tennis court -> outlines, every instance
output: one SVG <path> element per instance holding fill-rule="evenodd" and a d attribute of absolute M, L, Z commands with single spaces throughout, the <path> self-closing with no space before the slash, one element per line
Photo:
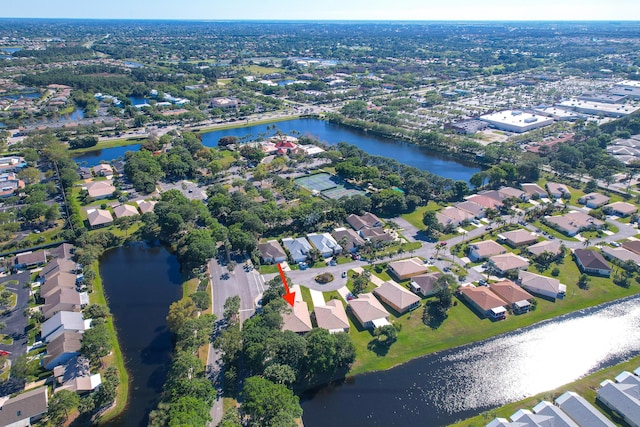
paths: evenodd
<path fill-rule="evenodd" d="M 354 189 L 348 189 L 341 185 L 334 187 L 336 188 L 326 190 L 321 192 L 322 195 L 328 198 L 333 199 L 339 199 L 343 197 L 349 197 L 355 195 L 362 195 L 366 194 L 363 191 Z"/>
<path fill-rule="evenodd" d="M 327 173 L 319 173 L 317 174 L 309 175 L 301 177 L 294 179 L 294 183 L 295 182 L 310 191 L 316 191 L 321 192 L 328 189 L 334 188 L 339 185 L 334 181 L 335 177 Z"/>

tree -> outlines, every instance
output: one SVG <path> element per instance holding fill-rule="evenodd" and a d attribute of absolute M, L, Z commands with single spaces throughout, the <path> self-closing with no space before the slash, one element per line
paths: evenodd
<path fill-rule="evenodd" d="M 94 364 L 98 364 L 101 358 L 109 354 L 111 350 L 111 340 L 105 323 L 101 322 L 84 332 L 82 339 L 80 353 L 87 358 Z"/>
<path fill-rule="evenodd" d="M 175 302 L 170 305 L 167 317 L 167 321 L 169 329 L 172 333 L 177 333 L 184 322 L 189 319 L 195 316 L 198 310 L 192 299 L 190 297 L 186 297 Z"/>
<path fill-rule="evenodd" d="M 201 310 L 205 310 L 209 308 L 211 300 L 209 293 L 204 291 L 200 291 L 192 294 L 190 296 L 196 306 Z"/>
<path fill-rule="evenodd" d="M 34 167 L 28 167 L 23 169 L 17 174 L 18 178 L 24 180 L 26 184 L 32 184 L 40 182 L 40 170 Z"/>
<path fill-rule="evenodd" d="M 232 407 L 227 409 L 224 414 L 218 426 L 219 427 L 242 427 L 238 411 L 236 407 Z"/>
<path fill-rule="evenodd" d="M 589 284 L 590 282 L 590 277 L 583 273 L 580 277 L 577 283 L 577 284 L 579 288 L 584 290 L 588 290 L 590 286 Z"/>
<path fill-rule="evenodd" d="M 223 315 L 227 322 L 231 324 L 238 322 L 240 303 L 240 297 L 237 295 L 227 298 L 224 304 L 224 310 Z"/>
<path fill-rule="evenodd" d="M 281 384 L 287 386 L 289 386 L 296 381 L 296 373 L 293 368 L 288 365 L 276 364 L 271 364 L 265 368 L 263 375 L 267 379 L 277 384 Z"/>
<path fill-rule="evenodd" d="M 294 427 L 297 425 L 296 421 L 302 414 L 302 410 L 299 404 L 299 399 L 285 386 L 280 384 L 276 384 L 266 379 L 254 376 L 247 379 L 244 386 L 243 393 L 243 402 L 241 406 L 241 412 L 248 417 L 249 426 L 270 427 Z"/>
<path fill-rule="evenodd" d="M 376 338 L 377 343 L 381 344 L 389 348 L 393 343 L 397 341 L 398 331 L 394 325 L 384 325 L 384 326 L 376 328 L 373 333 Z"/>
<path fill-rule="evenodd" d="M 221 147 L 225 147 L 229 145 L 235 144 L 238 142 L 238 138 L 235 136 L 222 136 L 218 141 L 218 146 Z"/>
<path fill-rule="evenodd" d="M 48 409 L 47 414 L 50 421 L 55 425 L 62 425 L 67 421 L 69 414 L 77 408 L 79 404 L 79 396 L 75 392 L 67 390 L 60 390 L 51 397 L 48 403 Z"/>

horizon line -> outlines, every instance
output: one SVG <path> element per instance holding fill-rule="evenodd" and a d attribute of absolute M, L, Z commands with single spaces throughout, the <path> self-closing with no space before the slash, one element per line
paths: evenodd
<path fill-rule="evenodd" d="M 146 18 L 138 17 L 134 18 L 112 17 L 107 18 L 91 17 L 32 17 L 16 16 L 14 17 L 0 17 L 0 21 L 13 20 L 73 20 L 78 21 L 82 20 L 101 21 L 156 21 L 179 22 L 210 22 L 214 23 L 227 22 L 309 22 L 320 23 L 325 22 L 348 23 L 354 22 L 363 23 L 398 23 L 443 23 L 447 22 L 454 23 L 458 23 L 462 22 L 467 23 L 615 23 L 619 22 L 632 23 L 640 23 L 640 19 L 627 19 L 623 18 L 613 19 L 581 19 L 577 20 L 565 19 L 547 19 L 543 20 L 535 19 L 501 19 L 491 20 L 487 19 L 483 20 L 459 19 L 331 19 L 284 18 L 226 18 L 214 19 L 192 18 Z"/>

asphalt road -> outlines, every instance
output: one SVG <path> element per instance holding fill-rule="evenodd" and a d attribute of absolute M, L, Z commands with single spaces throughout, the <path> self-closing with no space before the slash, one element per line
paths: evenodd
<path fill-rule="evenodd" d="M 256 302 L 264 291 L 264 282 L 262 276 L 255 270 L 248 272 L 244 271 L 243 262 L 239 262 L 233 272 L 229 272 L 227 266 L 221 264 L 216 258 L 209 261 L 210 280 L 212 285 L 212 302 L 213 312 L 218 320 L 216 322 L 216 332 L 225 327 L 223 318 L 224 310 L 224 304 L 227 299 L 236 295 L 240 296 L 240 321 L 243 322 L 254 314 L 256 306 Z M 223 415 L 222 391 L 223 369 L 220 353 L 210 345 L 207 369 L 218 393 L 218 398 L 214 403 L 210 412 L 212 419 L 211 426 L 216 426 L 220 421 Z M 228 274 L 228 279 L 221 278 Z"/>
<path fill-rule="evenodd" d="M 0 321 L 4 322 L 7 326 L 1 333 L 9 335 L 13 338 L 13 344 L 9 345 L 0 344 L 0 349 L 11 352 L 10 360 L 13 360 L 26 352 L 27 346 L 27 334 L 26 330 L 28 323 L 28 317 L 23 314 L 29 303 L 29 288 L 24 286 L 30 279 L 30 271 L 25 271 L 20 273 L 0 278 L 0 283 L 12 280 L 16 280 L 20 283 L 16 285 L 10 284 L 6 285 L 6 289 L 11 291 L 17 294 L 17 305 L 9 312 L 0 316 Z"/>

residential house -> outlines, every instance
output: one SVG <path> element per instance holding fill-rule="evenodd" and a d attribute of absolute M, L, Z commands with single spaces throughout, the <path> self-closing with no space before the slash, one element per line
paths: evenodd
<path fill-rule="evenodd" d="M 517 422 L 512 422 L 504 418 L 497 417 L 499 418 L 496 418 L 486 425 L 486 427 L 529 427 L 529 425 L 525 423 Z"/>
<path fill-rule="evenodd" d="M 623 263 L 627 261 L 633 261 L 635 264 L 640 265 L 640 255 L 630 251 L 623 247 L 617 247 L 617 248 L 606 246 L 602 246 L 601 251 L 605 258 L 610 260 L 615 259 Z"/>
<path fill-rule="evenodd" d="M 308 256 L 309 252 L 312 248 L 311 244 L 303 237 L 294 239 L 290 238 L 283 238 L 282 243 L 288 251 L 293 262 L 302 262 L 306 260 Z"/>
<path fill-rule="evenodd" d="M 459 294 L 466 300 L 482 315 L 494 320 L 501 320 L 506 318 L 506 309 L 504 308 L 505 302 L 492 292 L 485 287 L 464 286 L 459 289 Z"/>
<path fill-rule="evenodd" d="M 158 202 L 154 201 L 151 201 L 139 200 L 138 202 L 137 200 L 138 207 L 141 213 L 143 214 L 151 212 L 153 212 L 155 204 Z"/>
<path fill-rule="evenodd" d="M 96 176 L 109 177 L 113 176 L 113 169 L 109 164 L 105 164 L 101 163 L 93 167 L 92 170 L 93 172 Z"/>
<path fill-rule="evenodd" d="M 550 416 L 553 420 L 553 427 L 581 427 L 575 422 L 565 413 L 558 407 L 547 401 L 542 401 L 533 407 L 533 412 L 538 415 Z"/>
<path fill-rule="evenodd" d="M 387 325 L 389 325 L 389 314 L 386 310 L 373 294 L 369 293 L 361 294 L 347 303 L 351 311 L 363 328 L 375 328 Z"/>
<path fill-rule="evenodd" d="M 132 217 L 140 215 L 138 211 L 134 206 L 126 204 L 122 204 L 113 208 L 113 211 L 116 218 L 128 217 Z"/>
<path fill-rule="evenodd" d="M 271 240 L 264 243 L 258 244 L 258 249 L 261 255 L 262 263 L 280 263 L 286 261 L 287 257 L 284 250 L 277 240 Z"/>
<path fill-rule="evenodd" d="M 347 251 L 352 253 L 357 252 L 359 248 L 363 246 L 365 242 L 358 233 L 351 229 L 341 228 L 336 228 L 332 234 L 335 240 Z"/>
<path fill-rule="evenodd" d="M 420 304 L 420 298 L 406 289 L 397 284 L 387 281 L 380 286 L 373 290 L 373 292 L 380 300 L 388 305 L 398 313 L 403 314 L 418 307 Z"/>
<path fill-rule="evenodd" d="M 526 270 L 529 266 L 529 262 L 524 258 L 520 256 L 516 255 L 512 253 L 507 253 L 500 255 L 496 255 L 489 258 L 489 261 L 494 271 L 499 274 L 503 275 L 507 272 L 511 270 Z"/>
<path fill-rule="evenodd" d="M 25 252 L 16 255 L 14 259 L 14 263 L 17 268 L 33 268 L 47 263 L 46 251 L 42 250 L 37 250 L 39 251 Z"/>
<path fill-rule="evenodd" d="M 567 391 L 560 396 L 555 400 L 555 404 L 573 420 L 580 426 L 597 427 L 615 427 L 615 425 L 597 409 L 585 399 L 577 393 L 571 391 Z"/>
<path fill-rule="evenodd" d="M 559 216 L 546 216 L 545 221 L 551 226 L 561 232 L 569 236 L 573 236 L 584 230 L 599 229 L 604 225 L 604 222 L 592 217 L 587 214 L 582 212 L 575 211 Z"/>
<path fill-rule="evenodd" d="M 112 166 L 113 171 L 120 175 L 123 175 L 125 171 L 126 170 L 124 170 L 126 162 L 121 160 L 117 160 L 113 162 L 111 166 Z"/>
<path fill-rule="evenodd" d="M 501 199 L 498 199 L 487 196 L 486 193 L 481 193 L 473 195 L 467 197 L 466 200 L 480 205 L 486 208 L 494 209 L 498 209 L 502 204 Z M 501 197 L 498 192 L 498 197 Z"/>
<path fill-rule="evenodd" d="M 559 255 L 561 252 L 562 243 L 558 240 L 547 240 L 540 242 L 530 246 L 527 249 L 528 252 L 535 256 L 538 256 L 545 252 L 547 252 L 553 255 Z"/>
<path fill-rule="evenodd" d="M 350 328 L 349 322 L 344 307 L 340 301 L 335 299 L 329 301 L 323 306 L 315 306 L 315 317 L 318 327 L 328 330 L 332 334 L 340 332 L 344 332 L 348 333 Z"/>
<path fill-rule="evenodd" d="M 519 229 L 517 230 L 504 232 L 499 235 L 498 234 L 498 238 L 503 241 L 510 246 L 514 248 L 521 246 L 529 245 L 537 242 L 538 237 L 536 234 L 524 229 Z"/>
<path fill-rule="evenodd" d="M 507 251 L 503 246 L 492 240 L 487 240 L 475 243 L 469 245 L 469 259 L 474 262 L 484 259 L 488 258 L 495 255 L 505 254 Z"/>
<path fill-rule="evenodd" d="M 383 227 L 375 227 L 373 228 L 364 228 L 359 231 L 361 237 L 365 240 L 371 242 L 375 244 L 381 244 L 393 242 L 395 239 L 392 235 L 384 231 Z"/>
<path fill-rule="evenodd" d="M 519 271 L 518 283 L 525 289 L 534 294 L 554 300 L 557 298 L 563 298 L 566 293 L 566 285 L 560 283 L 557 279 L 548 277 L 525 271 Z"/>
<path fill-rule="evenodd" d="M 529 200 L 529 195 L 523 191 L 512 187 L 503 187 L 496 191 L 503 197 L 503 200 L 507 198 L 512 198 L 519 199 L 523 201 Z"/>
<path fill-rule="evenodd" d="M 50 278 L 53 276 L 62 272 L 71 273 L 75 273 L 77 266 L 75 262 L 69 259 L 63 258 L 56 258 L 49 262 L 39 273 L 39 277 L 46 279 Z"/>
<path fill-rule="evenodd" d="M 437 292 L 436 283 L 438 279 L 443 273 L 438 272 L 434 272 L 415 276 L 411 278 L 410 287 L 413 292 L 418 293 L 425 297 L 433 295 Z"/>
<path fill-rule="evenodd" d="M 530 411 L 526 409 L 520 409 L 515 413 L 511 416 L 511 420 L 518 423 L 522 423 L 524 426 L 528 427 L 559 426 L 561 425 L 556 423 L 557 419 L 552 416 L 540 414 L 535 414 Z"/>
<path fill-rule="evenodd" d="M 474 215 L 466 210 L 461 209 L 451 206 L 446 208 L 441 211 L 436 213 L 436 218 L 438 222 L 442 227 L 446 228 L 450 226 L 458 226 L 461 222 L 469 221 L 474 218 Z"/>
<path fill-rule="evenodd" d="M 78 169 L 78 173 L 81 179 L 84 180 L 88 180 L 92 178 L 93 176 L 93 174 L 91 168 L 85 167 L 79 167 Z"/>
<path fill-rule="evenodd" d="M 70 360 L 79 355 L 81 346 L 82 333 L 71 331 L 65 331 L 47 344 L 46 353 L 43 359 L 43 364 L 46 370 L 50 370 L 59 365 L 65 364 Z"/>
<path fill-rule="evenodd" d="M 47 413 L 48 407 L 48 401 L 47 386 L 36 388 L 8 399 L 4 398 L 0 398 L 0 425 L 8 427 L 25 427 L 30 426 L 41 419 L 43 415 Z"/>
<path fill-rule="evenodd" d="M 11 196 L 15 194 L 16 190 L 21 189 L 25 187 L 24 181 L 18 179 L 15 173 L 5 173 L 0 175 L 0 197 L 7 197 Z"/>
<path fill-rule="evenodd" d="M 54 248 L 50 249 L 50 255 L 55 258 L 63 259 L 71 259 L 74 253 L 75 248 L 72 244 L 64 243 Z"/>
<path fill-rule="evenodd" d="M 595 209 L 605 205 L 605 204 L 609 203 L 610 198 L 606 196 L 596 192 L 592 192 L 583 196 L 579 198 L 579 203 L 586 205 L 588 208 Z"/>
<path fill-rule="evenodd" d="M 564 198 L 567 199 L 571 197 L 570 191 L 566 185 L 559 183 L 551 182 L 547 182 L 546 187 L 548 191 L 549 196 L 553 198 L 558 199 Z"/>
<path fill-rule="evenodd" d="M 624 202 L 615 202 L 604 206 L 603 209 L 606 213 L 620 217 L 625 217 L 629 216 L 638 212 L 638 208 L 634 205 L 630 203 Z"/>
<path fill-rule="evenodd" d="M 329 233 L 324 233 L 320 234 L 316 233 L 311 233 L 307 235 L 307 238 L 316 249 L 321 253 L 323 257 L 327 258 L 341 253 L 342 249 L 340 246 Z"/>
<path fill-rule="evenodd" d="M 0 157 L 0 173 L 13 172 L 17 171 L 27 166 L 27 163 L 22 156 L 8 156 L 6 157 Z"/>
<path fill-rule="evenodd" d="M 85 188 L 88 194 L 88 196 L 95 200 L 110 198 L 116 190 L 113 184 L 109 181 L 95 181 L 86 184 Z"/>
<path fill-rule="evenodd" d="M 504 280 L 500 282 L 490 284 L 489 289 L 495 294 L 510 305 L 514 312 L 514 313 L 519 314 L 528 312 L 530 307 L 529 300 L 534 297 L 525 290 L 510 280 Z"/>
<path fill-rule="evenodd" d="M 76 287 L 77 278 L 76 274 L 65 272 L 59 272 L 58 274 L 54 274 L 44 281 L 40 288 L 40 297 L 45 299 L 54 293 L 63 288 L 68 289 L 75 289 Z"/>
<path fill-rule="evenodd" d="M 71 288 L 59 288 L 45 297 L 45 303 L 42 307 L 42 312 L 46 320 L 59 311 L 81 311 L 82 308 L 88 304 L 88 297 L 87 293 L 80 293 Z"/>
<path fill-rule="evenodd" d="M 640 255 L 640 240 L 628 240 L 622 243 L 622 247 L 630 251 L 639 255 Z"/>
<path fill-rule="evenodd" d="M 476 194 L 483 197 L 486 197 L 494 201 L 494 203 L 498 203 L 499 204 L 494 207 L 496 208 L 500 207 L 504 203 L 502 203 L 505 198 L 509 197 L 508 194 L 502 192 L 498 190 L 485 190 L 478 193 Z M 473 198 L 473 196 L 469 196 L 469 198 Z"/>
<path fill-rule="evenodd" d="M 640 427 L 640 400 L 638 397 L 640 394 L 640 386 L 632 384 L 616 383 L 607 379 L 601 383 L 596 396 L 599 401 L 612 411 L 618 414 L 629 426 L 636 427 Z"/>
<path fill-rule="evenodd" d="M 544 198 L 548 197 L 547 192 L 541 187 L 537 184 L 533 183 L 524 183 L 520 185 L 522 190 L 531 197 L 536 198 Z"/>
<path fill-rule="evenodd" d="M 98 388 L 102 384 L 101 376 L 98 372 L 97 374 L 81 376 L 77 376 L 63 383 L 62 386 L 55 388 L 54 394 L 60 391 L 65 390 L 75 392 L 81 395 L 88 393 Z"/>
<path fill-rule="evenodd" d="M 368 212 L 361 216 L 352 214 L 347 217 L 347 222 L 352 226 L 354 230 L 359 231 L 365 228 L 370 228 L 379 227 L 383 226 L 383 222 L 375 215 Z"/>
<path fill-rule="evenodd" d="M 478 204 L 468 200 L 461 202 L 455 204 L 454 207 L 469 213 L 475 218 L 480 219 L 485 217 L 486 212 L 486 208 Z"/>
<path fill-rule="evenodd" d="M 108 210 L 98 209 L 88 209 L 87 212 L 87 218 L 91 229 L 95 229 L 110 225 L 113 223 L 113 218 L 111 214 Z"/>
<path fill-rule="evenodd" d="M 428 268 L 423 261 L 418 258 L 411 258 L 402 260 L 390 262 L 389 265 L 390 272 L 394 274 L 399 280 L 403 280 L 411 278 L 411 277 L 426 273 L 428 272 Z"/>
<path fill-rule="evenodd" d="M 611 273 L 611 268 L 603 256 L 594 250 L 582 249 L 574 249 L 574 259 L 580 270 L 580 271 L 584 273 L 609 277 Z"/>
<path fill-rule="evenodd" d="M 42 323 L 41 330 L 41 336 L 44 341 L 50 342 L 64 332 L 69 331 L 83 333 L 85 330 L 90 328 L 91 319 L 84 319 L 81 312 L 72 312 L 62 311 L 55 314 L 49 319 Z"/>
<path fill-rule="evenodd" d="M 282 328 L 283 331 L 288 330 L 297 333 L 303 333 L 311 331 L 313 327 L 312 325 L 307 303 L 303 301 L 299 292 L 296 292 L 296 299 L 293 307 L 282 314 L 283 323 Z"/>

